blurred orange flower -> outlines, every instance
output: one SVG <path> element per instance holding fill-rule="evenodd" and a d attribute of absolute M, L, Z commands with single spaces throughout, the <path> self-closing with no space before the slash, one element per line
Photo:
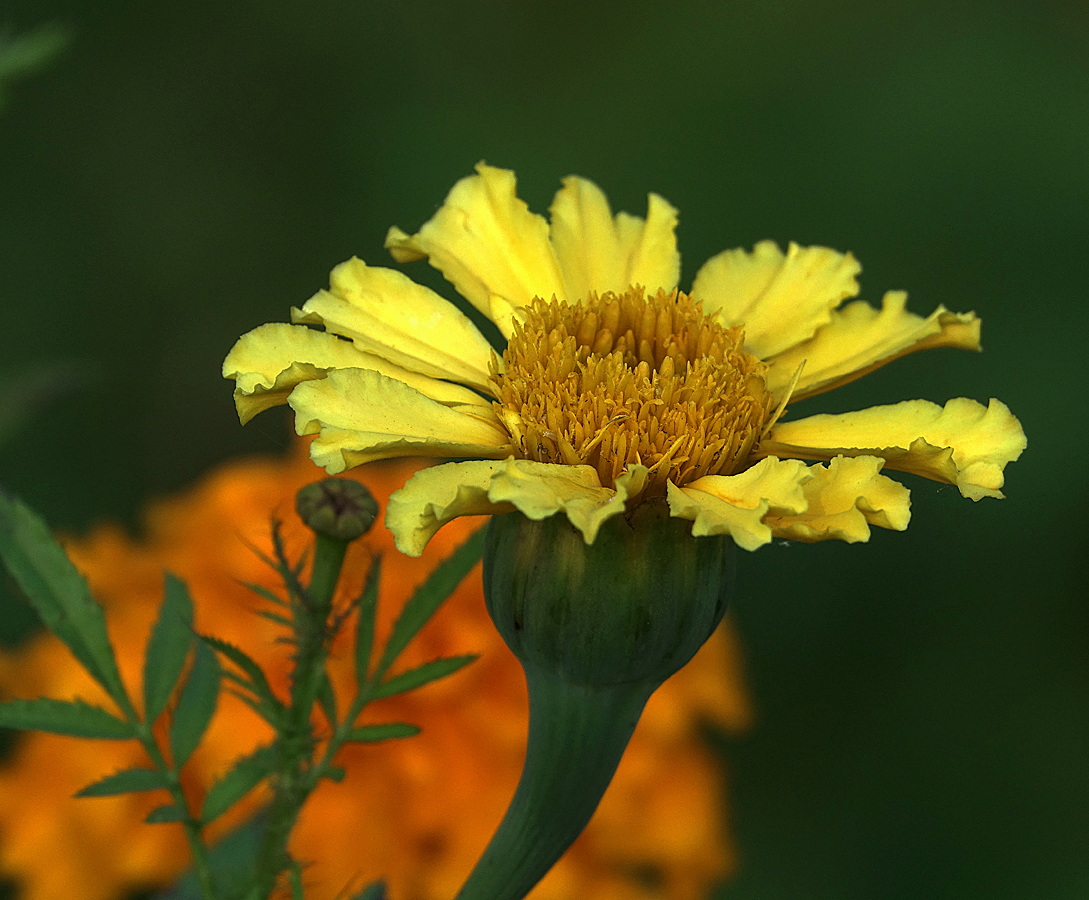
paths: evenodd
<path fill-rule="evenodd" d="M 446 680 L 366 708 L 364 721 L 406 721 L 422 726 L 422 735 L 402 741 L 350 746 L 339 757 L 348 774 L 340 784 L 324 783 L 312 797 L 293 836 L 292 852 L 305 862 L 306 895 L 313 900 L 342 896 L 381 876 L 388 880 L 392 900 L 439 900 L 453 896 L 492 834 L 517 783 L 524 752 L 527 716 L 523 673 L 487 618 L 477 566 L 410 647 L 400 663 L 407 667 L 441 655 L 479 653 L 481 659 Z M 585 833 L 531 895 L 531 900 L 630 900 L 699 898 L 735 864 L 724 821 L 725 787 L 719 766 L 698 735 L 701 720 L 738 731 L 750 720 L 736 646 L 726 626 L 651 699 L 612 785 Z M 277 579 L 252 548 L 270 552 L 270 516 L 281 517 L 288 548 L 298 555 L 310 537 L 293 512 L 293 493 L 319 474 L 301 448 L 289 461 L 253 460 L 225 466 L 183 495 L 152 504 L 139 542 L 107 524 L 66 546 L 104 607 L 123 676 L 134 692 L 139 689 L 144 649 L 161 597 L 164 568 L 185 579 L 194 598 L 197 630 L 231 640 L 263 664 L 277 690 L 286 690 L 289 657 L 279 626 L 253 613 L 265 605 L 242 582 L 278 588 Z M 75 800 L 72 793 L 109 773 L 147 762 L 136 743 L 91 741 L 33 733 L 21 741 L 0 770 L 0 873 L 19 882 L 23 900 L 109 900 L 172 881 L 188 864 L 180 827 L 142 824 L 145 814 L 166 800 L 155 793 Z M 359 589 L 374 553 L 383 554 L 379 617 L 380 640 L 416 584 L 483 520 L 462 518 L 440 531 L 420 560 L 398 554 L 388 531 L 380 525 L 350 549 L 342 585 L 345 602 Z M 0 695 L 104 699 L 59 641 L 44 635 L 15 651 L 0 654 Z M 186 790 L 195 802 L 234 759 L 269 737 L 267 726 L 234 696 L 224 695 L 206 738 L 184 772 Z M 383 505 L 418 465 L 401 462 L 376 464 L 354 472 Z M 334 645 L 329 666 L 341 703 L 351 699 L 353 683 L 350 622 Z M 219 824 L 219 833 L 242 822 L 263 800 L 260 788 Z"/>

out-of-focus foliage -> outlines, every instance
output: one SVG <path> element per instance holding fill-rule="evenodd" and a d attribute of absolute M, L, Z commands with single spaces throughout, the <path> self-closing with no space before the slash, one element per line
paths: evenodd
<path fill-rule="evenodd" d="M 12 35 L 0 30 L 0 113 L 7 103 L 7 94 L 13 84 L 34 74 L 49 64 L 65 49 L 71 38 L 70 30 L 57 25 L 43 25 L 32 31 L 17 35 Z"/>

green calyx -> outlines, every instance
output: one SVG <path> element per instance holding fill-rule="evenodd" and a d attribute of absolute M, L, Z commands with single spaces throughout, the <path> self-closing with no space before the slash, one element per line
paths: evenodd
<path fill-rule="evenodd" d="M 523 773 L 508 811 L 456 900 L 522 900 L 584 829 L 610 782 L 648 698 L 660 684 L 690 660 L 715 629 L 725 612 L 734 579 L 734 544 L 728 536 L 692 538 L 689 522 L 671 518 L 664 502 L 649 501 L 629 515 L 608 519 L 590 546 L 562 513 L 537 522 L 517 513 L 494 516 L 487 530 L 483 559 L 484 590 L 488 610 L 502 636 L 524 666 L 530 702 L 529 736 Z"/>
<path fill-rule="evenodd" d="M 727 536 L 692 538 L 690 522 L 670 517 L 664 500 L 642 503 L 630 517 L 616 516 L 606 521 L 590 546 L 562 513 L 536 522 L 516 512 L 492 517 L 484 550 L 484 588 L 489 613 L 507 644 L 523 663 L 531 663 L 576 685 L 599 686 L 633 683 L 653 684 L 652 690 L 686 663 L 715 630 L 725 611 L 734 580 L 734 542 Z"/>

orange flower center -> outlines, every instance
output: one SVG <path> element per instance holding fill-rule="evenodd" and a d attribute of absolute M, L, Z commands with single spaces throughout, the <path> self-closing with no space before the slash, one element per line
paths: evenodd
<path fill-rule="evenodd" d="M 646 297 L 642 288 L 634 287 L 619 295 L 608 293 L 571 304 L 533 299 L 503 354 L 503 372 L 493 363 L 491 382 L 497 415 L 511 436 L 515 454 L 539 462 L 595 466 L 603 485 L 610 485 L 630 464 L 642 464 L 650 469 L 646 492 L 664 495 L 667 479 L 680 486 L 708 474 L 730 474 L 743 466 L 770 415 L 773 401 L 764 384 L 765 363 L 743 351 L 743 328 L 725 328 L 703 314 L 702 305 L 679 291 Z"/>

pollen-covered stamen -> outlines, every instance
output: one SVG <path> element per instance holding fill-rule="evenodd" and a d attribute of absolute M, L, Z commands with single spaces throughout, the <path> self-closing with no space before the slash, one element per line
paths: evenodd
<path fill-rule="evenodd" d="M 494 364 L 491 381 L 498 417 L 510 433 L 516 454 L 541 462 L 594 465 L 603 484 L 610 485 L 633 462 L 649 467 L 648 493 L 664 494 L 667 479 L 679 486 L 708 474 L 731 474 L 745 463 L 774 405 L 764 383 L 765 364 L 743 350 L 743 329 L 725 328 L 703 315 L 701 305 L 677 290 L 647 298 L 637 286 L 620 295 L 609 293 L 572 304 L 534 299 L 504 352 L 502 373 Z"/>

